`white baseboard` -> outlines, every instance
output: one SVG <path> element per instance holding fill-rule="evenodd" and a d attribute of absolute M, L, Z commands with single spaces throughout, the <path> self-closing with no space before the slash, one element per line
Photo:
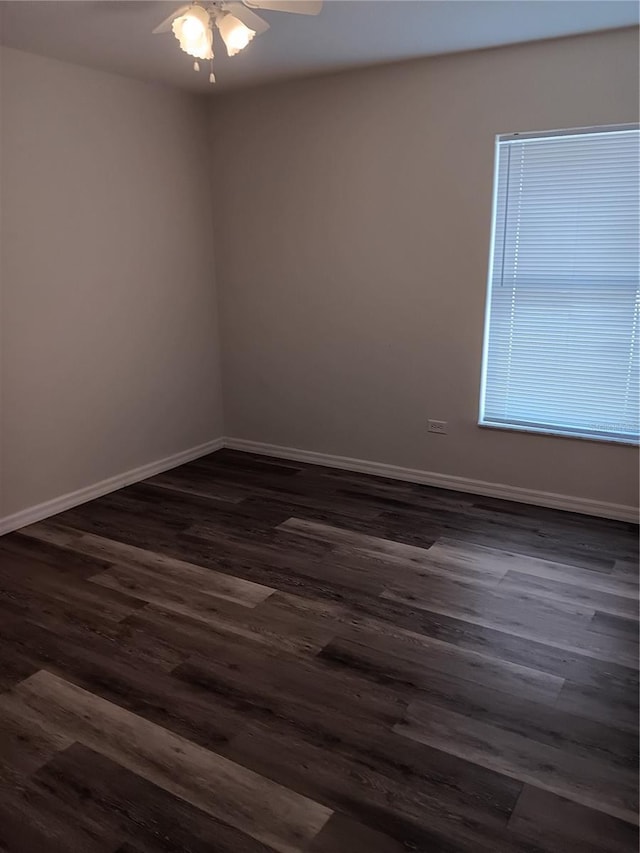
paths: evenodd
<path fill-rule="evenodd" d="M 191 461 L 220 449 L 224 446 L 224 439 L 218 438 L 200 445 L 114 476 L 91 485 L 18 512 L 0 519 L 0 535 L 13 531 L 104 495 Z"/>
<path fill-rule="evenodd" d="M 225 447 L 242 451 L 369 474 L 447 489 L 503 499 L 584 514 L 637 523 L 639 519 L 639 510 L 632 506 L 604 502 L 501 484 L 363 460 L 274 445 L 230 437 L 226 437 L 223 442 Z"/>
<path fill-rule="evenodd" d="M 217 439 L 139 467 L 0 519 L 0 535 L 13 531 L 104 495 L 214 452 L 222 447 L 295 461 L 299 461 L 458 491 L 476 494 L 596 516 L 638 523 L 638 509 L 632 506 L 616 504 L 511 486 L 381 463 L 269 444 L 230 437 Z"/>

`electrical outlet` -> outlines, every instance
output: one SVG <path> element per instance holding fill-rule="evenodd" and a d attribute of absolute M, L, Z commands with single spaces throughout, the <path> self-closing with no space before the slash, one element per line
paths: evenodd
<path fill-rule="evenodd" d="M 428 431 L 432 433 L 441 434 L 447 434 L 447 421 L 434 420 L 428 419 Z"/>

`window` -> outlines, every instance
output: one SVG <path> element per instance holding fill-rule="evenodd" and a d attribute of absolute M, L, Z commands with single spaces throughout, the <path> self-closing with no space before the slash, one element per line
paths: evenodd
<path fill-rule="evenodd" d="M 639 131 L 637 125 L 533 134 L 501 136 L 497 140 L 492 245 L 487 304 L 480 416 L 480 425 L 632 443 L 638 443 L 640 398 L 639 185 Z"/>

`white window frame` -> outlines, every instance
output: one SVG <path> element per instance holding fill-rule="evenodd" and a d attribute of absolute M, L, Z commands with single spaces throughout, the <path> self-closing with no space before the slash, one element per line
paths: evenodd
<path fill-rule="evenodd" d="M 484 413 L 486 391 L 492 298 L 493 276 L 499 184 L 499 147 L 501 142 L 528 139 L 540 139 L 558 136 L 569 137 L 597 133 L 636 130 L 640 129 L 640 124 L 634 123 L 616 125 L 595 126 L 516 133 L 500 134 L 496 135 L 494 149 L 494 167 L 492 198 L 490 244 L 485 305 L 479 407 L 477 426 L 482 428 L 545 435 L 564 438 L 628 445 L 637 447 L 640 443 L 640 438 L 630 438 L 626 436 L 585 433 L 567 428 L 539 426 L 534 424 L 501 423 L 485 420 Z"/>

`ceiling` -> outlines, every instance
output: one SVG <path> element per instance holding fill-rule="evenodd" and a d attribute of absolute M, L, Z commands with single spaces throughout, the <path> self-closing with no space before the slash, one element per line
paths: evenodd
<path fill-rule="evenodd" d="M 172 34 L 152 35 L 150 30 L 182 3 L 153 0 L 44 0 L 13 0 L 0 3 L 0 41 L 8 46 L 141 79 L 152 80 L 195 91 L 210 92 L 277 79 L 417 57 L 508 44 L 633 25 L 639 22 L 639 4 L 633 0 L 412 0 L 327 0 L 319 17 L 260 11 L 272 28 L 254 40 L 243 52 L 229 59 L 220 44 L 216 51 L 215 67 L 217 83 L 211 87 L 204 69 L 198 74 L 192 70 L 192 60 L 180 50 Z"/>

